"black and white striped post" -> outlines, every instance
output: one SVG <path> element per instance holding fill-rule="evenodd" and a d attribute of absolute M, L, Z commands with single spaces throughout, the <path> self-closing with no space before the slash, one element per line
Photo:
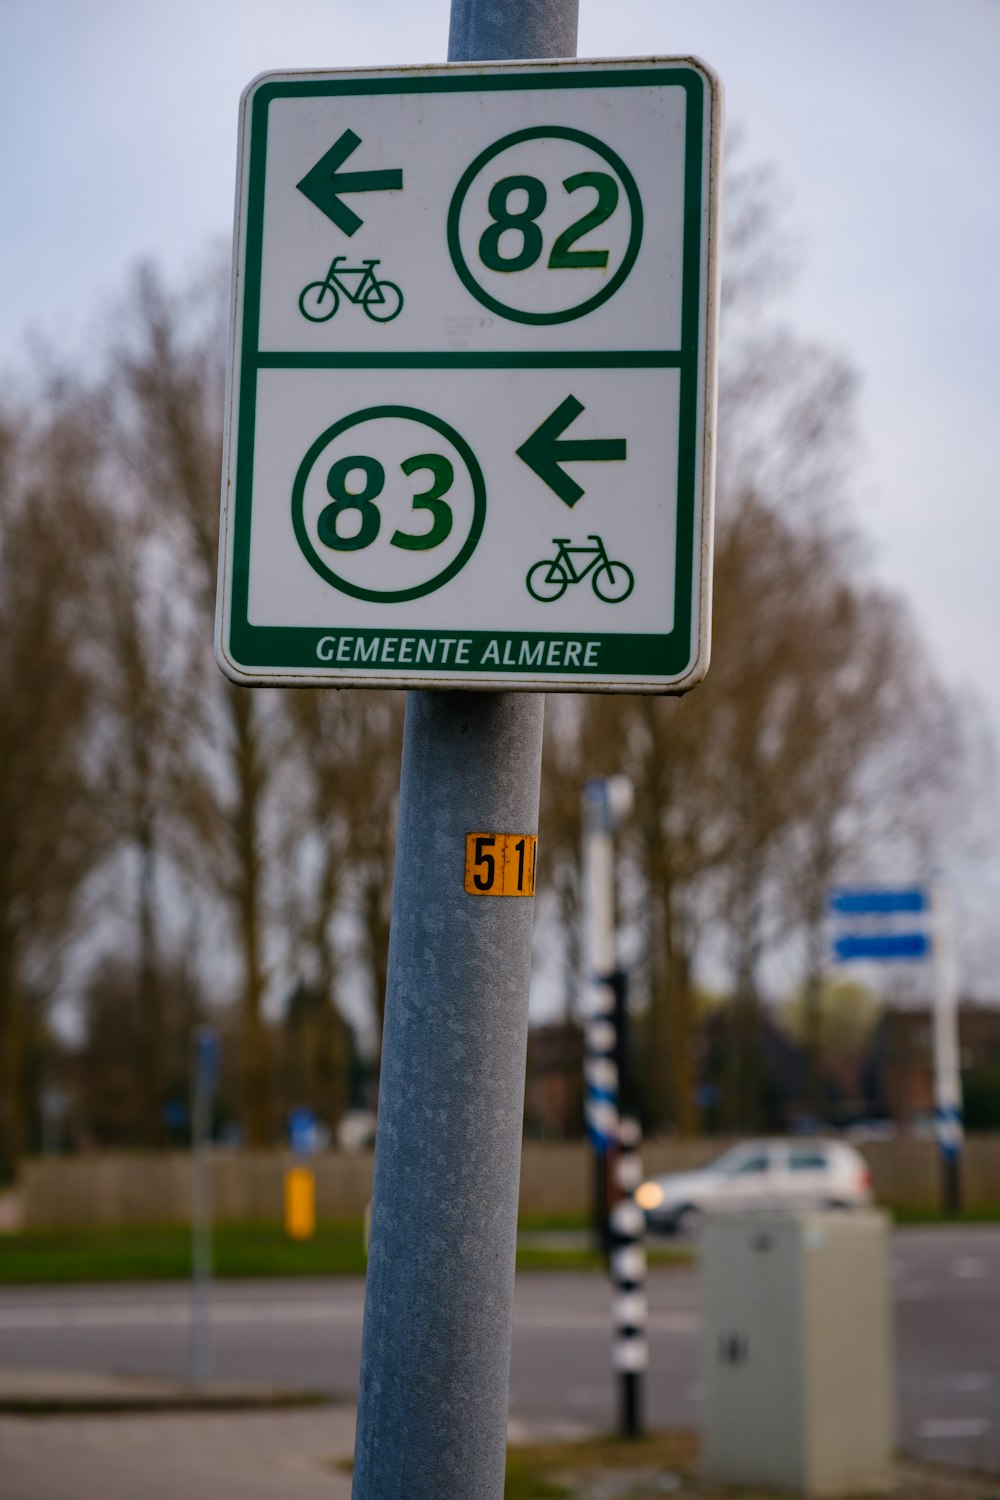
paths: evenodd
<path fill-rule="evenodd" d="M 648 1308 L 646 1290 L 645 1219 L 633 1196 L 642 1180 L 641 1149 L 641 1126 L 635 1110 L 627 998 L 628 976 L 622 969 L 614 973 L 616 1051 L 619 1091 L 618 1149 L 615 1161 L 616 1199 L 610 1218 L 610 1269 L 615 1288 L 614 1307 L 614 1365 L 620 1376 L 620 1430 L 624 1437 L 637 1437 L 642 1429 L 641 1395 L 643 1374 L 648 1365 Z"/>
<path fill-rule="evenodd" d="M 595 1238 L 602 1253 L 608 1254 L 608 1213 L 611 1196 L 610 1166 L 618 1144 L 618 1069 L 616 1055 L 615 1000 L 611 982 L 600 983 L 592 977 L 588 989 L 588 1004 L 584 1032 L 585 1124 L 594 1156 L 593 1222 Z"/>
<path fill-rule="evenodd" d="M 627 1041 L 626 977 L 615 962 L 613 834 L 632 808 L 632 787 L 626 777 L 588 780 L 583 797 L 585 913 L 589 983 L 585 1033 L 586 1114 L 588 1133 L 596 1155 L 597 1216 L 615 1290 L 613 1302 L 614 1334 L 613 1366 L 620 1377 L 620 1432 L 627 1439 L 641 1433 L 641 1381 L 648 1363 L 647 1312 L 645 1285 L 644 1215 L 631 1196 L 641 1179 L 639 1122 L 632 1116 Z"/>
<path fill-rule="evenodd" d="M 631 1116 L 620 1119 L 617 1179 L 621 1195 L 610 1214 L 611 1272 L 614 1288 L 614 1367 L 620 1378 L 620 1430 L 623 1437 L 632 1438 L 642 1434 L 641 1392 L 643 1374 L 648 1366 L 648 1305 L 646 1291 L 646 1257 L 644 1243 L 644 1214 L 631 1195 L 641 1179 L 640 1145 L 641 1133 L 638 1121 Z"/>
<path fill-rule="evenodd" d="M 200 1026 L 194 1034 L 192 1049 L 192 1075 L 191 1141 L 192 1161 L 192 1309 L 190 1355 L 191 1380 L 196 1384 L 210 1381 L 213 1371 L 213 1358 L 210 1302 L 213 1270 L 213 1190 L 211 1149 L 214 1105 L 220 1067 L 220 1046 L 218 1033 L 210 1026 Z"/>

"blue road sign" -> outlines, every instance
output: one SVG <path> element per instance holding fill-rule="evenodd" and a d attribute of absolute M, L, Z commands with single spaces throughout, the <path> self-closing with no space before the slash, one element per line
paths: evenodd
<path fill-rule="evenodd" d="M 291 1148 L 296 1155 L 307 1156 L 315 1154 L 318 1147 L 318 1134 L 316 1117 L 311 1110 L 301 1107 L 295 1107 L 289 1113 L 289 1133 Z"/>
<path fill-rule="evenodd" d="M 220 1039 L 217 1031 L 209 1026 L 198 1027 L 196 1035 L 196 1049 L 197 1069 L 207 1088 L 214 1089 L 217 1083 L 220 1067 Z"/>
<path fill-rule="evenodd" d="M 876 916 L 903 913 L 918 913 L 928 911 L 930 904 L 927 892 L 920 888 L 892 890 L 875 888 L 837 889 L 830 892 L 828 898 L 828 908 L 834 913 L 844 915 L 869 915 Z"/>
<path fill-rule="evenodd" d="M 885 961 L 896 960 L 919 960 L 929 956 L 932 942 L 927 934 L 920 932 L 900 932 L 896 933 L 884 933 L 844 934 L 836 938 L 833 944 L 834 956 L 838 961 L 867 960 Z"/>

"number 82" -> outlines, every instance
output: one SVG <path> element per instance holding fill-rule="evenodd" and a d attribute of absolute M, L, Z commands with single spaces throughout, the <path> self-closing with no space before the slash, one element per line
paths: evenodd
<path fill-rule="evenodd" d="M 513 272 L 528 268 L 537 262 L 544 248 L 542 231 L 536 221 L 545 209 L 548 199 L 545 185 L 537 178 L 523 173 L 499 179 L 490 190 L 488 205 L 492 220 L 479 239 L 480 260 L 492 271 Z M 572 249 L 576 241 L 611 217 L 619 202 L 619 184 L 607 172 L 583 171 L 564 179 L 563 186 L 569 194 L 588 186 L 598 193 L 595 206 L 561 232 L 555 240 L 547 264 L 550 269 L 606 268 L 609 258 L 608 249 Z M 513 255 L 503 255 L 500 241 L 507 230 L 518 230 L 522 236 L 520 250 Z M 521 210 L 511 210 L 510 199 L 519 190 L 526 193 L 526 204 Z"/>

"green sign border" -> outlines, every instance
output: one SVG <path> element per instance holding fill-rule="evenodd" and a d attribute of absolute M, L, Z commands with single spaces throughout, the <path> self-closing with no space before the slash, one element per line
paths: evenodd
<path fill-rule="evenodd" d="M 495 142 L 477 156 L 460 178 L 449 207 L 447 227 L 449 251 L 454 268 L 465 286 L 479 302 L 505 319 L 533 325 L 551 325 L 571 321 L 592 311 L 616 292 L 625 280 L 637 257 L 642 239 L 643 217 L 641 198 L 631 172 L 617 154 L 597 138 L 574 128 L 559 126 L 540 126 L 526 128 L 512 133 Z M 596 152 L 614 169 L 623 184 L 631 212 L 631 226 L 628 244 L 621 264 L 602 289 L 583 302 L 562 311 L 547 313 L 536 313 L 515 308 L 494 297 L 476 280 L 463 255 L 460 240 L 460 218 L 468 188 L 486 164 L 503 151 L 524 141 L 547 137 L 571 140 Z"/>
<path fill-rule="evenodd" d="M 559 676 L 571 687 L 574 679 L 616 679 L 626 688 L 629 680 L 680 679 L 691 666 L 693 581 L 699 561 L 694 532 L 698 430 L 699 314 L 702 288 L 705 79 L 692 66 L 565 69 L 435 75 L 358 76 L 324 80 L 288 78 L 259 84 L 251 100 L 239 392 L 233 502 L 229 632 L 224 654 L 237 671 L 248 674 L 306 673 L 333 683 L 349 675 L 378 682 L 388 672 L 323 672 L 316 646 L 326 635 L 347 633 L 366 639 L 380 635 L 522 641 L 601 641 L 599 666 L 527 667 L 519 674 L 527 681 Z M 676 367 L 680 372 L 679 448 L 676 493 L 674 628 L 669 632 L 644 634 L 511 632 L 405 631 L 388 621 L 384 631 L 252 625 L 248 617 L 250 539 L 258 372 L 265 368 L 558 368 Z M 331 354 L 261 352 L 259 344 L 265 174 L 269 106 L 278 99 L 440 93 L 618 88 L 681 87 L 686 95 L 681 348 L 661 351 L 545 351 L 495 355 L 427 354 L 373 355 L 366 351 Z M 519 669 L 503 663 L 476 667 L 476 674 L 516 678 Z M 470 678 L 469 663 L 434 667 L 459 681 Z M 429 675 L 413 669 L 413 679 Z"/>

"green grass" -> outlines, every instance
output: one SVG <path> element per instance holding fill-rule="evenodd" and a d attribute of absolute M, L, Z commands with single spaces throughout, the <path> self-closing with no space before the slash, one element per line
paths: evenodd
<path fill-rule="evenodd" d="M 587 1249 L 559 1248 L 550 1249 L 534 1246 L 518 1246 L 516 1263 L 518 1270 L 532 1270 L 595 1271 L 604 1269 L 604 1261 L 598 1252 Z"/>
<path fill-rule="evenodd" d="M 537 1464 L 530 1453 L 513 1450 L 508 1453 L 504 1494 L 504 1500 L 572 1500 L 575 1491 L 562 1483 L 553 1481 L 540 1471 Z"/>
<path fill-rule="evenodd" d="M 0 1236 L 0 1285 L 143 1280 L 183 1280 L 191 1275 L 191 1236 L 188 1228 L 181 1227 L 92 1230 L 34 1231 Z M 321 1222 L 313 1239 L 297 1242 L 289 1240 L 280 1225 L 218 1225 L 214 1234 L 214 1272 L 219 1278 L 363 1275 L 366 1265 L 361 1221 Z M 521 1270 L 604 1270 L 603 1258 L 589 1247 L 526 1245 L 518 1250 L 517 1265 Z M 534 1234 L 584 1229 L 582 1221 L 530 1220 L 520 1227 Z M 652 1264 L 686 1263 L 692 1256 L 687 1247 L 656 1248 L 649 1253 Z"/>
<path fill-rule="evenodd" d="M 592 1220 L 588 1217 L 580 1215 L 547 1215 L 549 1216 L 520 1217 L 518 1223 L 518 1232 L 537 1233 L 582 1232 L 590 1233 L 592 1229 Z"/>
<path fill-rule="evenodd" d="M 894 1222 L 901 1225 L 927 1225 L 938 1224 L 942 1225 L 955 1224 L 960 1225 L 993 1224 L 1000 1222 L 1000 1204 L 993 1205 L 980 1205 L 964 1208 L 955 1218 L 947 1217 L 938 1209 L 906 1207 L 895 1207 L 887 1209 Z"/>
<path fill-rule="evenodd" d="M 0 1284 L 185 1279 L 191 1275 L 191 1234 L 187 1228 L 39 1231 L 0 1237 Z M 278 1225 L 216 1226 L 214 1238 L 214 1270 L 218 1277 L 353 1275 L 364 1273 L 365 1263 L 361 1222 L 321 1223 L 311 1241 L 292 1242 Z"/>
<path fill-rule="evenodd" d="M 529 1245 L 519 1247 L 517 1253 L 517 1270 L 606 1271 L 606 1261 L 599 1252 L 587 1249 L 559 1248 L 548 1249 Z M 695 1259 L 694 1249 L 688 1245 L 664 1246 L 652 1246 L 647 1242 L 647 1261 L 650 1266 L 681 1266 L 693 1264 Z"/>
<path fill-rule="evenodd" d="M 0 1284 L 95 1282 L 188 1279 L 191 1271 L 191 1232 L 183 1227 L 152 1229 L 37 1231 L 0 1236 Z M 219 1278 L 363 1275 L 366 1266 L 361 1221 L 321 1222 L 311 1241 L 291 1242 L 280 1225 L 217 1225 L 214 1240 L 214 1270 Z M 604 1272 L 604 1258 L 588 1246 L 529 1244 L 520 1246 L 517 1257 L 518 1270 Z M 957 1220 L 946 1220 L 933 1211 L 899 1208 L 893 1211 L 894 1222 L 905 1225 L 961 1223 L 966 1225 L 1000 1223 L 1000 1204 L 966 1209 Z M 689 1265 L 694 1253 L 688 1245 L 653 1240 L 646 1245 L 651 1266 Z M 583 1219 L 524 1220 L 520 1230 L 532 1235 L 586 1230 Z"/>
<path fill-rule="evenodd" d="M 658 1484 L 659 1477 L 669 1472 L 690 1478 L 696 1465 L 697 1445 L 694 1434 L 683 1432 L 652 1434 L 629 1442 L 612 1435 L 578 1442 L 512 1446 L 508 1451 L 504 1500 L 571 1500 L 586 1486 L 586 1493 L 593 1493 L 595 1484 L 616 1474 L 622 1482 L 631 1478 L 627 1493 L 634 1496 L 664 1492 Z M 626 1493 L 618 1484 L 613 1493 Z"/>
<path fill-rule="evenodd" d="M 518 1270 L 606 1270 L 606 1263 L 602 1255 L 592 1247 L 594 1242 L 593 1227 L 589 1218 L 564 1216 L 520 1219 L 518 1227 L 519 1239 L 517 1263 Z M 648 1263 L 653 1266 L 690 1265 L 695 1258 L 693 1248 L 689 1242 L 648 1236 L 645 1243 Z M 581 1237 L 586 1242 L 576 1245 L 541 1244 L 532 1242 L 535 1236 L 557 1235 L 571 1233 Z"/>

